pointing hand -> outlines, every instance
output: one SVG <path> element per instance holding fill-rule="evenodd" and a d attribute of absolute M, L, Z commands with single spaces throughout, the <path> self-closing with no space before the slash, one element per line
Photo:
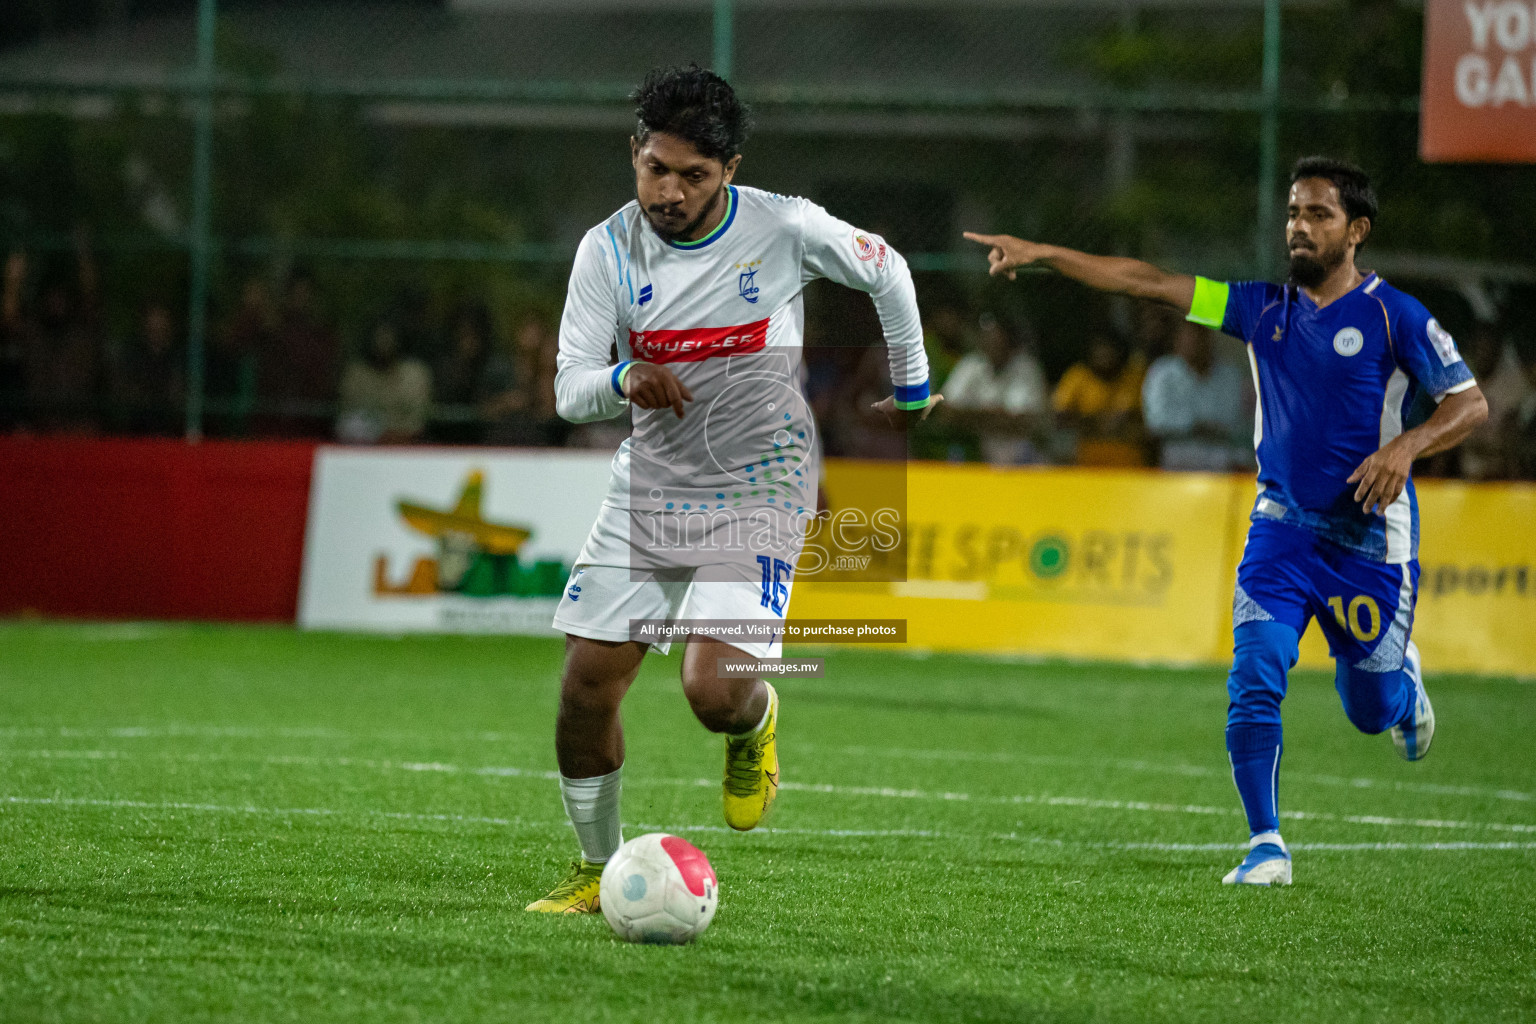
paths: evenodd
<path fill-rule="evenodd" d="M 1007 235 L 993 235 L 965 232 L 964 238 L 989 247 L 988 259 L 990 265 L 989 274 L 994 277 L 1005 275 L 1011 280 L 1016 280 L 1016 269 L 1030 265 L 1046 256 L 1049 247 Z"/>

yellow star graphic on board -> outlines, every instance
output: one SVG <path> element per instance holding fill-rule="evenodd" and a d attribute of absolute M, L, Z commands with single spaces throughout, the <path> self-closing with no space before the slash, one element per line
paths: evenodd
<path fill-rule="evenodd" d="M 483 472 L 476 470 L 470 473 L 454 509 L 446 511 L 403 500 L 398 503 L 399 514 L 410 527 L 433 538 L 455 535 L 469 538 L 480 548 L 490 554 L 503 555 L 514 554 L 531 535 L 531 530 L 521 527 L 484 520 L 481 509 L 484 480 Z"/>

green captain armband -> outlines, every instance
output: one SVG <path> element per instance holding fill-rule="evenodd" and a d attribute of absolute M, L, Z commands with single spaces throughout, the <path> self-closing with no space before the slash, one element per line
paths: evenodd
<path fill-rule="evenodd" d="M 1224 322 L 1230 291 L 1230 284 L 1196 276 L 1195 281 L 1195 288 L 1190 311 L 1186 317 L 1188 321 L 1213 329 L 1220 330 Z"/>

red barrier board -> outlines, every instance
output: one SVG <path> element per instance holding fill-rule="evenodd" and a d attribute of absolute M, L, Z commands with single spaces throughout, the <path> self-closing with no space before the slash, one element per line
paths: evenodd
<path fill-rule="evenodd" d="M 1422 86 L 1420 153 L 1425 162 L 1536 162 L 1536 3 L 1531 0 L 1427 0 L 1425 7 L 1425 42 Z"/>
<path fill-rule="evenodd" d="M 292 621 L 296 610 L 314 445 L 306 443 L 212 442 L 193 444 L 170 440 L 96 440 L 0 438 L 0 614 L 34 613 L 60 616 Z"/>

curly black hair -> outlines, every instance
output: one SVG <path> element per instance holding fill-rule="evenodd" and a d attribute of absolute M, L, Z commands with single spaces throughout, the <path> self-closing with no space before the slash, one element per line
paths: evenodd
<path fill-rule="evenodd" d="M 652 69 L 631 97 L 636 103 L 637 126 L 634 137 L 642 143 L 654 132 L 662 132 L 686 140 L 704 157 L 726 162 L 739 153 L 751 126 L 749 113 L 726 81 L 711 71 L 691 65 Z"/>
<path fill-rule="evenodd" d="M 1312 156 L 1299 159 L 1292 170 L 1291 183 L 1306 178 L 1322 178 L 1334 184 L 1347 217 L 1352 221 L 1362 217 L 1368 219 L 1374 228 L 1378 213 L 1378 201 L 1367 173 L 1359 167 L 1345 161 L 1323 156 Z"/>

